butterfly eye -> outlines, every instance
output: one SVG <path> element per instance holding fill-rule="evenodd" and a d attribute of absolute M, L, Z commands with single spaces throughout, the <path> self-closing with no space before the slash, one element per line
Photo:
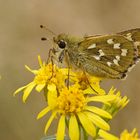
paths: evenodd
<path fill-rule="evenodd" d="M 61 40 L 58 42 L 58 46 L 62 49 L 64 49 L 65 48 L 67 43 L 65 41 Z"/>

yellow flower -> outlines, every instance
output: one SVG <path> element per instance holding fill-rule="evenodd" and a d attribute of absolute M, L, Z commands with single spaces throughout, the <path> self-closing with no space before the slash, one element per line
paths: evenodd
<path fill-rule="evenodd" d="M 109 95 L 115 95 L 115 100 L 114 100 L 110 102 L 111 106 L 105 105 L 104 106 L 103 108 L 105 108 L 103 109 L 111 113 L 113 117 L 115 115 L 116 115 L 117 112 L 118 114 L 118 110 L 119 111 L 125 107 L 129 102 L 130 101 L 127 96 L 122 97 L 120 92 L 118 90 L 117 94 L 115 91 L 117 90 L 113 88 L 111 88 L 108 94 Z"/>
<path fill-rule="evenodd" d="M 78 140 L 81 136 L 81 128 L 85 133 L 85 135 L 89 135 L 96 139 L 96 138 L 100 137 L 104 140 L 140 140 L 137 133 L 135 129 L 130 133 L 126 130 L 122 133 L 120 139 L 109 133 L 110 127 L 108 123 L 117 112 L 123 108 L 128 104 L 129 100 L 127 96 L 121 97 L 120 92 L 115 93 L 116 89 L 111 88 L 108 94 L 100 87 L 100 83 L 101 79 L 97 77 L 93 77 L 86 73 L 78 71 L 79 72 L 74 72 L 70 69 L 66 68 L 60 68 L 52 63 L 47 64 L 41 60 L 40 56 L 38 56 L 38 59 L 40 67 L 39 69 L 35 70 L 30 69 L 28 66 L 24 66 L 35 75 L 33 81 L 26 85 L 18 89 L 14 93 L 14 95 L 18 94 L 21 91 L 23 91 L 23 102 L 25 102 L 33 89 L 34 89 L 38 92 L 44 90 L 44 94 L 47 100 L 47 107 L 38 114 L 37 119 L 41 118 L 49 112 L 52 113 L 45 127 L 45 132 L 46 134 L 53 120 L 56 119 L 58 120 L 58 123 L 56 139 L 59 140 L 64 140 L 66 126 L 68 129 L 69 136 L 71 140 Z M 103 104 L 102 108 L 97 107 L 92 104 L 96 102 Z"/>
<path fill-rule="evenodd" d="M 26 68 L 35 75 L 34 80 L 25 86 L 22 87 L 18 89 L 14 92 L 14 95 L 18 94 L 20 91 L 24 90 L 23 93 L 24 91 L 23 97 L 23 101 L 24 103 L 35 86 L 36 91 L 40 92 L 41 91 L 47 86 L 51 86 L 55 88 L 56 85 L 58 89 L 59 88 L 60 88 L 64 86 L 65 84 L 64 82 L 66 77 L 63 73 L 63 70 L 58 68 L 56 65 L 52 65 L 52 63 L 47 64 L 43 63 L 40 57 L 39 55 L 38 60 L 40 65 L 40 69 L 36 70 L 31 70 L 27 65 Z M 64 72 L 65 74 L 65 71 Z"/>
<path fill-rule="evenodd" d="M 134 130 L 130 133 L 129 134 L 128 130 L 125 130 L 121 133 L 120 140 L 140 140 L 140 138 L 138 138 L 138 134 L 136 129 L 132 129 Z"/>
<path fill-rule="evenodd" d="M 75 84 L 71 86 L 70 85 L 69 90 L 66 86 L 57 92 L 55 89 L 53 94 L 48 92 L 48 106 L 39 113 L 37 118 L 39 119 L 40 118 L 47 114 L 48 112 L 52 112 L 52 113 L 45 127 L 45 133 L 47 132 L 52 122 L 55 118 L 59 119 L 57 131 L 57 140 L 63 140 L 65 135 L 66 123 L 69 130 L 69 135 L 71 140 L 79 140 L 80 135 L 79 128 L 79 127 L 84 129 L 89 136 L 95 137 L 96 135 L 96 127 L 100 128 L 106 131 L 110 130 L 110 126 L 109 125 L 105 120 L 106 119 L 111 119 L 112 117 L 109 113 L 104 110 L 94 106 L 90 105 L 89 104 L 89 103 L 94 102 L 98 102 L 102 103 L 109 104 L 110 101 L 114 100 L 115 96 L 113 95 L 105 95 L 99 96 L 95 95 L 88 97 L 85 93 L 84 95 L 83 90 L 79 89 L 79 84 Z M 59 96 L 56 95 L 59 94 Z"/>
<path fill-rule="evenodd" d="M 114 106 L 117 106 L 115 107 L 119 109 L 119 110 L 124 108 L 129 102 L 130 100 L 126 97 L 128 96 L 121 97 L 121 93 L 119 92 L 118 92 L 115 94 L 116 89 L 112 88 L 111 88 L 109 92 L 110 95 L 116 95 L 116 99 L 112 102 Z"/>

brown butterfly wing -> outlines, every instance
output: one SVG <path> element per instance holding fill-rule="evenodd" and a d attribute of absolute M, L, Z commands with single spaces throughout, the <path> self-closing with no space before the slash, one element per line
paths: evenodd
<path fill-rule="evenodd" d="M 83 66 L 85 70 L 89 73 L 102 77 L 111 78 L 117 79 L 118 77 L 120 79 L 124 77 L 128 69 L 134 65 L 136 60 L 137 60 L 137 51 L 135 47 L 134 46 L 134 42 L 127 39 L 124 35 L 120 33 L 120 34 L 111 35 L 88 37 L 90 38 L 86 37 L 85 40 L 80 43 L 78 49 L 79 47 L 79 51 L 83 56 L 85 60 L 86 58 L 86 64 L 83 64 L 86 66 Z"/>

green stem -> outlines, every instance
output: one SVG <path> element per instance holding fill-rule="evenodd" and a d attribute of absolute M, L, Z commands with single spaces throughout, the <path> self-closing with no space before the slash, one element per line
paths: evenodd
<path fill-rule="evenodd" d="M 45 86 L 44 91 L 44 95 L 46 102 L 47 100 L 47 95 L 48 91 L 47 86 Z"/>
<path fill-rule="evenodd" d="M 82 126 L 83 134 L 83 136 L 84 140 L 88 140 L 88 135 Z"/>
<path fill-rule="evenodd" d="M 69 130 L 68 119 L 67 117 L 65 120 L 67 129 Z"/>
<path fill-rule="evenodd" d="M 96 136 L 92 139 L 95 140 L 99 137 L 98 133 L 100 129 L 100 128 L 97 127 L 96 130 Z"/>

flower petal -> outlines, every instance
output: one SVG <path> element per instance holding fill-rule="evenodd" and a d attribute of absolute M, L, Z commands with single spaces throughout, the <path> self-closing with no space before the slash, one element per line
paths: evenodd
<path fill-rule="evenodd" d="M 132 132 L 127 132 L 129 131 L 125 129 L 121 134 L 120 136 L 120 140 L 140 140 L 139 136 L 138 135 L 137 129 L 135 127 Z"/>
<path fill-rule="evenodd" d="M 112 88 L 110 89 L 108 94 L 110 95 L 114 95 L 114 94 L 116 90 L 114 87 L 110 87 Z"/>
<path fill-rule="evenodd" d="M 52 122 L 56 115 L 57 111 L 56 111 L 52 112 L 52 113 L 45 127 L 45 131 L 43 132 L 47 133 L 48 129 L 50 126 Z"/>
<path fill-rule="evenodd" d="M 99 115 L 105 118 L 112 119 L 112 118 L 111 114 L 110 114 L 106 111 L 97 107 L 93 106 L 86 106 L 85 109 L 86 110 L 90 111 Z"/>
<path fill-rule="evenodd" d="M 82 92 L 85 94 L 96 94 L 94 95 L 98 94 L 90 87 L 89 87 Z"/>
<path fill-rule="evenodd" d="M 23 99 L 24 104 L 25 102 L 33 88 L 35 87 L 36 83 L 32 82 L 31 82 L 29 86 L 24 90 Z"/>
<path fill-rule="evenodd" d="M 76 115 L 72 115 L 70 118 L 69 123 L 69 131 L 70 139 L 73 140 L 79 140 L 79 129 L 77 120 L 75 116 Z"/>
<path fill-rule="evenodd" d="M 48 91 L 55 91 L 56 89 L 56 85 L 52 83 L 50 85 L 49 83 L 47 87 Z"/>
<path fill-rule="evenodd" d="M 26 65 L 25 66 L 26 69 L 34 74 L 37 74 L 38 72 L 38 70 L 33 70 Z"/>
<path fill-rule="evenodd" d="M 100 128 L 106 130 L 110 130 L 110 127 L 108 123 L 100 117 L 99 116 L 94 114 L 90 112 L 85 112 L 85 113 L 94 124 Z"/>
<path fill-rule="evenodd" d="M 63 140 L 64 139 L 65 131 L 65 116 L 63 114 L 60 118 L 57 131 L 57 139 L 55 140 Z"/>
<path fill-rule="evenodd" d="M 124 96 L 120 102 L 120 110 L 124 108 L 129 102 L 130 101 L 127 96 Z"/>
<path fill-rule="evenodd" d="M 101 96 L 88 97 L 87 99 L 87 102 L 96 101 L 97 102 L 101 102 L 107 104 L 108 104 L 109 101 L 113 101 L 116 97 L 115 95 L 103 95 Z"/>
<path fill-rule="evenodd" d="M 52 110 L 55 106 L 56 108 L 57 102 L 56 103 L 57 98 L 57 91 L 55 87 L 55 90 L 51 91 L 49 90 L 47 94 L 48 104 Z"/>
<path fill-rule="evenodd" d="M 43 83 L 45 84 L 40 84 L 36 86 L 36 91 L 41 92 L 41 91 L 45 86 L 47 84 Z"/>
<path fill-rule="evenodd" d="M 97 91 L 99 95 L 105 95 L 106 94 L 105 90 L 101 89 L 99 85 L 96 84 L 94 91 L 95 89 L 96 93 Z M 91 86 L 92 86 L 92 85 L 91 84 Z"/>
<path fill-rule="evenodd" d="M 50 111 L 50 107 L 48 106 L 40 112 L 37 116 L 37 119 L 39 119 L 43 117 L 45 115 Z"/>
<path fill-rule="evenodd" d="M 41 68 L 43 65 L 40 55 L 38 55 L 38 61 Z"/>
<path fill-rule="evenodd" d="M 98 135 L 103 138 L 105 139 L 103 140 L 118 140 L 120 139 L 115 136 L 109 133 L 108 133 L 105 131 L 101 129 L 100 128 Z"/>
<path fill-rule="evenodd" d="M 102 88 L 101 90 L 99 83 L 95 83 L 97 84 L 93 83 L 92 85 L 92 82 L 89 88 L 88 86 L 88 88 L 84 90 L 84 94 L 92 94 L 101 95 L 105 95 L 106 93 Z M 91 87 L 92 87 L 92 88 L 91 89 Z M 94 89 L 94 90 L 93 91 L 93 89 Z M 96 91 L 96 92 L 95 93 L 95 91 Z"/>
<path fill-rule="evenodd" d="M 93 137 L 96 135 L 96 131 L 95 127 L 91 121 L 92 120 L 87 119 L 89 118 L 83 113 L 81 112 L 77 114 L 80 121 L 83 127 L 87 133 Z"/>
<path fill-rule="evenodd" d="M 17 94 L 28 86 L 30 84 L 27 85 L 17 89 L 14 93 L 13 95 L 15 96 Z"/>

